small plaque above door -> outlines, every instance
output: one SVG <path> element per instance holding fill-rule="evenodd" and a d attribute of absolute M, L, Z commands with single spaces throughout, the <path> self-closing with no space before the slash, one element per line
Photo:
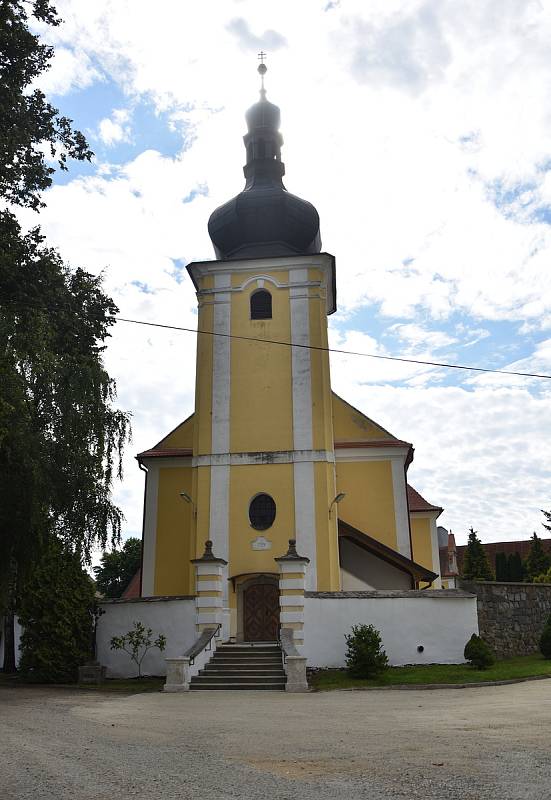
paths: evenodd
<path fill-rule="evenodd" d="M 263 536 L 260 535 L 255 539 L 251 541 L 251 548 L 254 550 L 270 550 L 272 547 L 272 542 L 267 539 Z"/>

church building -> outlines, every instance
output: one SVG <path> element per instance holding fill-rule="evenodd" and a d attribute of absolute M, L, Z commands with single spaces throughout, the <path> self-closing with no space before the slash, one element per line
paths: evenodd
<path fill-rule="evenodd" d="M 262 87 L 259 100 L 246 112 L 244 190 L 213 212 L 207 225 L 216 258 L 186 266 L 197 295 L 198 325 L 195 412 L 137 459 L 146 472 L 141 597 L 196 597 L 206 625 L 209 621 L 208 609 L 220 606 L 223 638 L 239 642 L 276 640 L 280 625 L 299 631 L 301 627 L 297 590 L 306 594 L 441 588 L 437 519 L 443 510 L 427 501 L 406 481 L 414 453 L 411 443 L 395 435 L 331 390 L 327 318 L 337 309 L 337 273 L 335 257 L 322 249 L 319 215 L 312 204 L 288 192 L 283 183 L 285 168 L 281 158 L 280 109 L 267 100 L 263 82 L 265 65 L 261 63 Z M 201 591 L 197 591 L 196 565 L 207 562 Z M 286 581 L 280 582 L 282 563 L 286 563 Z"/>

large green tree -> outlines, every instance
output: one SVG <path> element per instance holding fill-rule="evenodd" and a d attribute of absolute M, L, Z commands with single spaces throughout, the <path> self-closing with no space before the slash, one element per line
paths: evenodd
<path fill-rule="evenodd" d="M 94 567 L 97 590 L 107 597 L 116 598 L 121 596 L 140 566 L 141 562 L 141 540 L 135 537 L 130 537 L 124 543 L 121 549 L 103 552 L 99 566 Z"/>
<path fill-rule="evenodd" d="M 52 538 L 43 551 L 40 560 L 35 563 L 24 581 L 21 602 L 17 613 L 23 625 L 20 670 L 27 679 L 37 682 L 68 682 L 76 680 L 78 667 L 93 656 L 93 627 L 95 603 L 95 594 L 93 582 L 82 566 L 78 554 L 70 551 L 58 540 Z"/>
<path fill-rule="evenodd" d="M 502 582 L 507 582 L 510 578 L 509 568 L 507 554 L 501 551 L 496 553 L 495 562 L 496 580 Z"/>
<path fill-rule="evenodd" d="M 508 580 L 512 582 L 523 582 L 525 579 L 525 569 L 519 552 L 516 551 L 510 555 L 509 553 L 507 567 L 508 565 Z"/>
<path fill-rule="evenodd" d="M 44 158 L 45 145 L 59 155 L 59 165 L 65 169 L 67 158 L 89 159 L 91 154 L 82 135 L 32 86 L 53 55 L 29 29 L 30 17 L 52 25 L 60 24 L 54 9 L 47 0 L 26 3 L 0 0 L 0 197 L 6 203 L 0 213 L 0 610 L 8 608 L 8 617 L 4 669 L 14 670 L 14 652 L 9 645 L 12 616 L 27 574 L 57 538 L 86 562 L 94 544 L 116 543 L 120 535 L 121 513 L 111 500 L 112 479 L 121 473 L 122 448 L 129 432 L 128 416 L 114 407 L 115 385 L 103 366 L 102 355 L 117 308 L 102 290 L 100 279 L 82 270 L 66 267 L 58 253 L 47 246 L 38 228 L 24 234 L 9 204 L 39 209 L 43 203 L 42 192 L 51 184 L 53 171 Z"/>
<path fill-rule="evenodd" d="M 476 531 L 471 527 L 469 533 L 467 546 L 464 557 L 463 564 L 462 577 L 468 580 L 479 580 L 490 581 L 495 579 L 485 551 Z"/>
<path fill-rule="evenodd" d="M 29 28 L 29 22 L 38 21 L 53 26 L 59 25 L 61 21 L 49 0 L 36 0 L 32 2 L 21 2 L 17 0 L 0 0 L 0 132 L 0 196 L 12 203 L 37 209 L 42 205 L 41 191 L 50 187 L 55 169 L 46 162 L 47 149 L 61 169 L 67 169 L 68 158 L 90 159 L 92 155 L 81 132 L 72 129 L 72 122 L 48 102 L 44 94 L 34 83 L 37 77 L 48 68 L 53 55 L 53 48 L 42 43 Z"/>
<path fill-rule="evenodd" d="M 534 531 L 531 538 L 530 549 L 525 563 L 527 578 L 531 580 L 547 571 L 551 565 L 551 558 L 547 551 L 544 549 L 542 541 Z"/>

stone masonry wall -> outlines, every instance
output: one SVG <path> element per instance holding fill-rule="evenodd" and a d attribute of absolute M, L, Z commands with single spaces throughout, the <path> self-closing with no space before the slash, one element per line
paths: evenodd
<path fill-rule="evenodd" d="M 506 583 L 494 582 L 479 582 L 461 581 L 461 588 L 476 595 L 480 634 L 495 651 L 498 658 L 503 658 L 529 654 L 539 651 L 539 639 L 544 625 L 551 612 L 551 584 Z"/>

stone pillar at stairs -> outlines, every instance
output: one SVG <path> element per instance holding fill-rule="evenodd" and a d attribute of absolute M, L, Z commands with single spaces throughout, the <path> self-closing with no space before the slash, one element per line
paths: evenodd
<path fill-rule="evenodd" d="M 309 563 L 309 559 L 298 554 L 296 550 L 296 540 L 290 539 L 288 551 L 285 555 L 274 559 L 279 567 L 280 613 L 280 620 L 281 628 L 291 629 L 293 633 L 293 641 L 295 646 L 300 647 L 304 642 L 304 602 L 306 567 Z"/>
<path fill-rule="evenodd" d="M 212 543 L 209 539 L 205 544 L 205 551 L 201 558 L 193 559 L 191 563 L 195 565 L 196 577 L 196 629 L 199 635 L 205 629 L 224 625 L 223 600 L 223 567 L 227 565 L 227 561 L 216 557 L 212 551 Z M 221 630 L 223 638 L 227 638 L 228 632 Z"/>
<path fill-rule="evenodd" d="M 296 550 L 296 540 L 290 539 L 288 551 L 284 556 L 274 559 L 279 566 L 280 610 L 280 621 L 281 625 L 280 638 L 283 653 L 284 667 L 286 675 L 286 692 L 303 692 L 308 691 L 308 687 L 306 671 L 306 659 L 297 648 L 304 644 L 304 601 L 306 568 L 309 562 L 308 558 L 300 556 Z"/>

